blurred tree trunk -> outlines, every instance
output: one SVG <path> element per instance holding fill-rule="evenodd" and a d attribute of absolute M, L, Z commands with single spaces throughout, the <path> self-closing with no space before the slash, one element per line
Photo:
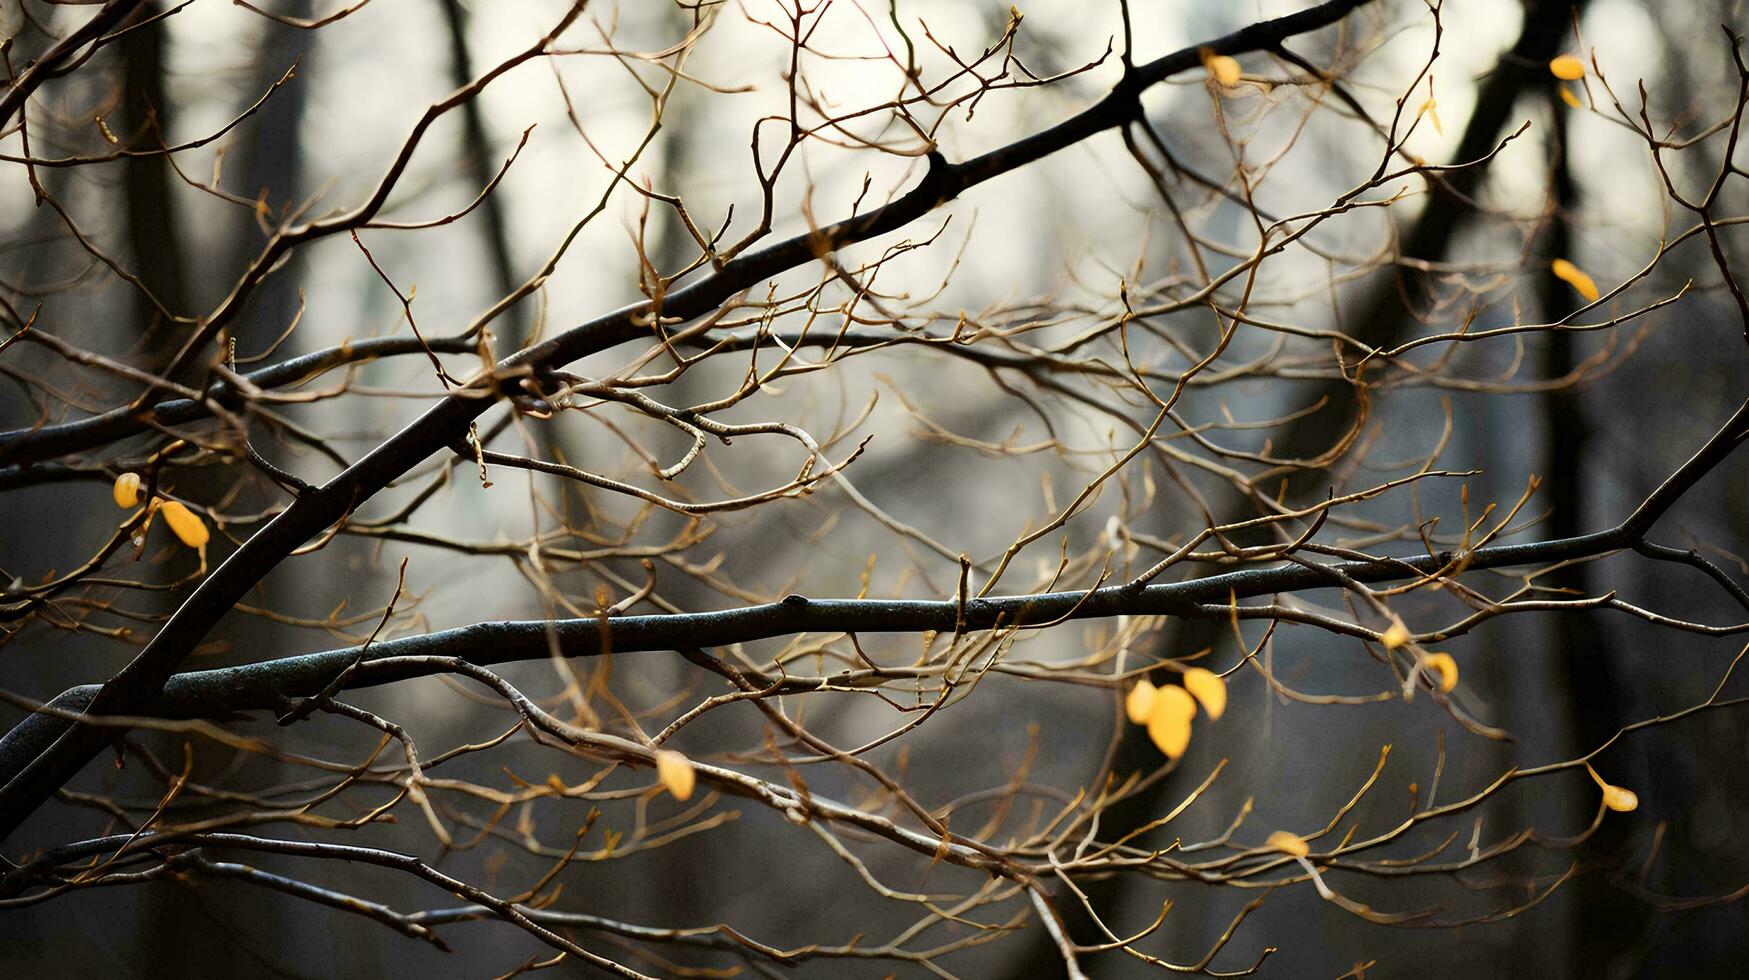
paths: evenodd
<path fill-rule="evenodd" d="M 189 311 L 179 216 L 172 203 L 174 174 L 162 155 L 132 157 L 123 162 L 123 192 L 128 237 L 134 272 L 158 302 L 172 314 L 183 315 Z M 150 28 L 126 32 L 117 44 L 122 65 L 122 89 L 119 107 L 121 134 L 130 150 L 150 150 L 171 142 L 165 79 L 165 35 L 162 29 Z M 154 362 L 172 353 L 180 340 L 173 325 L 165 322 L 150 300 L 135 290 L 130 295 L 132 327 L 149 337 Z M 160 12 L 159 3 L 147 2 L 128 23 L 135 24 Z"/>
<path fill-rule="evenodd" d="M 1551 617 L 1556 668 L 1546 679 L 1544 704 L 1567 707 L 1573 723 L 1564 750 L 1570 757 L 1590 752 L 1615 734 L 1624 723 L 1619 672 L 1607 631 L 1599 628 L 1597 615 L 1577 611 Z M 1612 866 L 1628 843 L 1629 822 L 1607 819 L 1577 856 L 1593 869 L 1586 885 L 1567 897 L 1576 905 L 1566 946 L 1576 957 L 1571 964 L 1576 977 L 1612 977 L 1629 975 L 1613 967 L 1623 951 L 1635 945 L 1652 909 L 1606 883 Z M 1582 387 L 1550 391 L 1542 398 L 1549 462 L 1546 482 L 1550 515 L 1547 538 L 1574 537 L 1592 529 L 1586 514 L 1586 481 L 1591 429 Z M 1549 97 L 1551 164 L 1549 193 L 1553 211 L 1541 248 L 1539 303 L 1542 321 L 1555 322 L 1573 309 L 1577 298 L 1569 286 L 1544 270 L 1554 258 L 1571 258 L 1574 250 L 1569 223 L 1579 203 L 1567 150 L 1567 109 L 1552 91 Z M 1545 336 L 1543 378 L 1565 377 L 1580 365 L 1572 332 L 1554 332 Z M 1550 577 L 1547 584 L 1593 595 L 1593 562 L 1569 566 Z"/>
<path fill-rule="evenodd" d="M 483 199 L 477 213 L 481 234 L 491 265 L 491 286 L 494 301 L 512 292 L 521 282 L 516 274 L 499 190 Z M 478 97 L 463 102 L 460 108 L 464 133 L 462 161 L 470 188 L 476 193 L 490 183 L 498 170 Z M 459 89 L 474 80 L 474 70 L 467 40 L 469 14 L 459 0 L 439 0 L 439 6 L 443 9 L 450 46 L 451 81 Z M 501 337 L 500 356 L 519 347 L 527 338 L 529 320 L 521 302 L 506 311 L 494 327 Z"/>
<path fill-rule="evenodd" d="M 237 136 L 239 179 L 236 185 L 241 193 L 259 200 L 267 207 L 266 215 L 244 215 L 233 230 L 239 245 L 230 252 L 246 261 L 260 253 L 263 221 L 271 228 L 282 214 L 301 205 L 304 192 L 304 150 L 300 132 L 313 78 L 311 53 L 321 32 L 293 30 L 263 18 L 254 66 L 242 92 L 251 101 L 273 86 L 295 62 L 299 76 L 276 92 Z M 240 352 L 256 353 L 279 337 L 298 313 L 306 262 L 300 250 L 294 250 L 282 266 L 257 287 L 249 302 L 251 315 L 241 318 L 234 329 Z M 305 18 L 313 14 L 312 0 L 284 0 L 264 8 L 288 17 Z M 295 332 L 281 349 L 281 356 L 294 355 L 307 347 Z M 240 268 L 227 277 L 215 277 L 214 288 L 233 281 Z"/>

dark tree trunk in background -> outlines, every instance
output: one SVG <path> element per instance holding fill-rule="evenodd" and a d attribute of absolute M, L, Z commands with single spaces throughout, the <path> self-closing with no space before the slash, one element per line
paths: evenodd
<path fill-rule="evenodd" d="M 1554 92 L 1556 81 L 1548 70 L 1548 61 L 1562 50 L 1576 15 L 1582 14 L 1589 0 L 1526 0 L 1521 33 L 1511 50 L 1501 57 L 1477 90 L 1476 106 L 1451 162 L 1475 161 L 1487 156 L 1524 116 L 1520 96 L 1537 91 Z M 1490 168 L 1485 164 L 1444 172 L 1444 184 L 1430 183 L 1428 202 L 1401 241 L 1400 252 L 1405 257 L 1438 262 L 1446 258 L 1458 235 L 1476 211 L 1469 203 L 1481 189 Z M 1343 329 L 1351 336 L 1374 347 L 1394 345 L 1406 338 L 1428 296 L 1424 275 L 1412 270 L 1400 270 L 1396 280 L 1374 286 L 1367 297 L 1344 318 Z M 1352 422 L 1353 391 L 1346 383 L 1326 384 L 1320 394 L 1330 398 L 1330 405 L 1289 425 L 1278 456 L 1315 455 L 1326 450 Z"/>
<path fill-rule="evenodd" d="M 1550 617 L 1556 668 L 1546 680 L 1548 704 L 1570 706 L 1569 744 L 1565 748 L 1572 756 L 1589 752 L 1609 739 L 1625 722 L 1614 651 L 1597 617 L 1578 612 Z M 1577 955 L 1572 969 L 1580 977 L 1627 977 L 1616 964 L 1622 953 L 1637 943 L 1653 910 L 1603 881 L 1628 844 L 1632 823 L 1607 819 L 1579 854 L 1597 873 L 1590 883 L 1567 897 L 1578 907 L 1569 924 L 1574 933 L 1565 945 Z M 1581 386 L 1551 391 L 1542 398 L 1550 466 L 1544 480 L 1550 513 L 1547 538 L 1580 533 L 1587 527 L 1585 484 L 1590 427 Z M 1569 221 L 1579 205 L 1567 151 L 1567 109 L 1553 93 L 1549 96 L 1550 198 L 1554 210 L 1541 246 L 1539 304 L 1542 321 L 1555 322 L 1573 309 L 1578 298 L 1566 283 L 1543 271 L 1553 258 L 1571 258 L 1574 250 Z M 1573 332 L 1556 332 L 1545 335 L 1543 378 L 1559 378 L 1573 371 L 1580 363 Z M 1595 587 L 1590 562 L 1569 566 L 1549 578 L 1548 585 L 1585 591 Z"/>
<path fill-rule="evenodd" d="M 131 157 L 124 165 L 122 191 L 133 270 L 143 284 L 172 315 L 186 315 L 189 311 L 189 296 L 184 279 L 187 266 L 182 257 L 179 216 L 172 201 L 175 176 L 162 156 Z M 128 32 L 117 43 L 122 66 L 122 90 L 119 103 L 120 131 L 116 134 L 130 149 L 149 150 L 171 141 L 165 80 L 165 32 L 148 29 Z M 130 295 L 131 330 L 150 336 L 149 347 L 155 352 L 171 352 L 179 341 L 173 326 L 166 323 L 154 304 L 135 289 Z M 159 12 L 157 3 L 146 3 L 131 22 L 138 22 Z"/>
<path fill-rule="evenodd" d="M 509 294 L 521 283 L 514 266 L 501 200 L 497 191 L 486 197 L 473 217 L 478 223 L 491 266 L 491 286 L 497 299 Z M 468 99 L 460 107 L 465 142 L 462 157 L 470 187 L 476 193 L 487 185 L 496 173 L 499 161 L 495 160 L 478 98 Z M 468 13 L 458 0 L 438 0 L 445 16 L 449 39 L 452 83 L 459 88 L 474 80 L 474 71 L 467 41 Z M 501 316 L 493 328 L 500 338 L 499 350 L 501 355 L 520 347 L 527 335 L 529 319 L 521 302 Z"/>
<path fill-rule="evenodd" d="M 300 127 L 309 96 L 312 51 L 321 32 L 298 31 L 263 18 L 253 71 L 243 90 L 246 98 L 255 98 L 279 80 L 295 62 L 299 76 L 274 94 L 237 138 L 239 179 L 234 185 L 240 193 L 266 203 L 267 216 L 243 215 L 234 230 L 239 244 L 232 252 L 240 262 L 258 255 L 264 238 L 261 222 L 272 227 L 283 213 L 302 204 L 304 159 Z M 242 319 L 235 331 L 241 353 L 254 353 L 277 338 L 293 320 L 299 310 L 299 289 L 304 278 L 304 257 L 294 249 L 288 261 L 257 288 L 250 301 L 251 315 Z M 289 17 L 311 16 L 312 0 L 285 0 L 269 9 Z M 296 354 L 303 346 L 295 333 L 281 349 L 282 356 Z M 214 287 L 230 281 L 236 275 L 215 278 Z"/>

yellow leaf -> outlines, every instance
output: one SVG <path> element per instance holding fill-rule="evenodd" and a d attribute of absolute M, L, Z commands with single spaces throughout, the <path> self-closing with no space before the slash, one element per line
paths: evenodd
<path fill-rule="evenodd" d="M 116 478 L 113 488 L 113 498 L 116 505 L 123 509 L 129 509 L 138 505 L 141 482 L 141 477 L 135 472 L 124 472 Z"/>
<path fill-rule="evenodd" d="M 1381 636 L 1381 641 L 1387 650 L 1394 650 L 1406 644 L 1412 636 L 1400 622 L 1393 622 Z"/>
<path fill-rule="evenodd" d="M 1125 700 L 1126 715 L 1132 724 L 1146 724 L 1149 720 L 1157 689 L 1148 679 L 1143 678 L 1130 690 Z"/>
<path fill-rule="evenodd" d="M 654 753 L 658 777 L 664 788 L 678 800 L 684 801 L 691 796 L 695 786 L 696 776 L 693 766 L 686 756 L 676 751 L 663 749 Z"/>
<path fill-rule="evenodd" d="M 1227 700 L 1227 691 L 1225 682 L 1220 676 L 1203 668 L 1191 667 L 1184 672 L 1182 680 L 1185 688 L 1195 697 L 1211 720 L 1218 720 L 1224 712 Z"/>
<path fill-rule="evenodd" d="M 1603 794 L 1603 802 L 1608 809 L 1618 812 L 1631 812 L 1637 809 L 1638 803 L 1637 795 L 1631 791 L 1617 786 L 1609 785 L 1604 787 Z"/>
<path fill-rule="evenodd" d="M 1589 302 L 1596 302 L 1601 295 L 1593 279 L 1567 259 L 1557 258 L 1551 262 L 1551 271 L 1558 278 L 1568 283 Z"/>
<path fill-rule="evenodd" d="M 1148 733 L 1155 745 L 1170 759 L 1178 760 L 1186 751 L 1191 734 L 1191 722 L 1196 710 L 1196 703 L 1184 688 L 1173 684 L 1156 690 L 1148 720 Z"/>
<path fill-rule="evenodd" d="M 1417 113 L 1417 118 L 1426 115 L 1438 134 L 1443 135 L 1443 128 L 1437 112 L 1437 104 L 1435 98 L 1429 97 L 1421 106 Z"/>
<path fill-rule="evenodd" d="M 1549 70 L 1557 78 L 1567 81 L 1577 80 L 1584 77 L 1586 73 L 1586 65 L 1579 57 L 1569 54 L 1563 54 L 1549 61 Z"/>
<path fill-rule="evenodd" d="M 1458 682 L 1459 674 L 1455 660 L 1449 654 L 1441 652 L 1428 653 L 1424 659 L 1425 668 L 1438 674 L 1439 678 L 1438 685 L 1441 692 L 1449 692 L 1454 689 Z"/>
<path fill-rule="evenodd" d="M 1217 54 L 1205 49 L 1203 53 L 1203 64 L 1210 78 L 1223 87 L 1231 87 L 1237 85 L 1241 79 L 1242 70 L 1238 61 L 1231 57 Z"/>
<path fill-rule="evenodd" d="M 160 509 L 167 524 L 175 535 L 188 547 L 198 549 L 203 547 L 209 541 L 209 532 L 203 521 L 179 501 L 170 500 L 164 502 Z"/>
<path fill-rule="evenodd" d="M 1579 109 L 1583 107 L 1582 103 L 1578 97 L 1566 86 L 1559 87 L 1559 94 L 1562 100 L 1570 107 L 1575 109 Z"/>
<path fill-rule="evenodd" d="M 1638 808 L 1638 795 L 1627 789 L 1607 783 L 1588 763 L 1587 771 L 1602 790 L 1604 804 L 1608 809 L 1618 812 L 1631 812 Z"/>
<path fill-rule="evenodd" d="M 1280 852 L 1294 857 L 1303 858 L 1309 854 L 1309 846 L 1306 841 L 1294 834 L 1284 831 L 1274 831 L 1267 839 L 1266 846 Z"/>

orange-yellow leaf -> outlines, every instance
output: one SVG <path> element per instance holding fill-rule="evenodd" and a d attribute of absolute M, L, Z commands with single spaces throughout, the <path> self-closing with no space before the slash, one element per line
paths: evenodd
<path fill-rule="evenodd" d="M 1438 687 L 1443 692 L 1449 692 L 1454 689 L 1458 682 L 1459 674 L 1455 660 L 1449 654 L 1441 652 L 1428 653 L 1424 658 L 1425 668 L 1438 674 Z"/>
<path fill-rule="evenodd" d="M 1551 271 L 1558 278 L 1568 283 L 1589 302 L 1596 302 L 1600 294 L 1594 280 L 1570 261 L 1558 257 L 1551 264 Z"/>
<path fill-rule="evenodd" d="M 1271 833 L 1266 842 L 1266 846 L 1277 851 L 1294 857 L 1303 858 L 1309 854 L 1309 846 L 1305 840 L 1296 835 L 1286 831 L 1276 831 Z"/>
<path fill-rule="evenodd" d="M 1618 812 L 1631 812 L 1638 808 L 1638 795 L 1627 789 L 1607 783 L 1588 763 L 1587 771 L 1602 790 L 1604 804 L 1608 809 Z"/>
<path fill-rule="evenodd" d="M 1231 57 L 1217 54 L 1204 50 L 1203 55 L 1203 63 L 1209 77 L 1225 88 L 1237 85 L 1241 79 L 1242 70 L 1238 61 Z"/>
<path fill-rule="evenodd" d="M 1399 622 L 1393 622 L 1381 636 L 1381 641 L 1387 650 L 1394 650 L 1406 644 L 1410 640 L 1411 636 L 1407 629 Z"/>
<path fill-rule="evenodd" d="M 1569 54 L 1563 54 L 1549 61 L 1549 70 L 1557 78 L 1567 81 L 1577 80 L 1584 77 L 1586 73 L 1586 65 L 1579 57 Z"/>
<path fill-rule="evenodd" d="M 1145 725 L 1149 720 L 1157 689 L 1148 679 L 1143 678 L 1130 690 L 1125 700 L 1126 716 L 1132 724 Z"/>
<path fill-rule="evenodd" d="M 135 472 L 124 472 L 116 478 L 113 488 L 113 499 L 118 508 L 129 509 L 138 505 L 141 485 L 141 477 Z"/>
<path fill-rule="evenodd" d="M 1227 700 L 1227 691 L 1225 682 L 1220 676 L 1203 668 L 1191 667 L 1185 671 L 1182 678 L 1184 687 L 1195 697 L 1211 720 L 1218 720 L 1224 712 Z"/>
<path fill-rule="evenodd" d="M 209 532 L 203 521 L 179 501 L 169 500 L 163 503 L 160 509 L 166 523 L 179 540 L 189 547 L 197 549 L 204 547 L 209 539 Z"/>
<path fill-rule="evenodd" d="M 1581 100 L 1568 87 L 1563 85 L 1559 89 L 1559 94 L 1563 102 L 1572 108 L 1579 109 L 1583 107 Z"/>
<path fill-rule="evenodd" d="M 1174 685 L 1169 685 L 1156 690 L 1148 720 L 1148 733 L 1155 745 L 1170 759 L 1178 760 L 1186 751 L 1191 734 L 1191 722 L 1196 710 L 1196 703 L 1184 688 Z"/>
<path fill-rule="evenodd" d="M 696 774 L 690 761 L 682 754 L 676 751 L 663 749 L 655 753 L 656 768 L 659 780 L 665 789 L 678 800 L 684 801 L 692 795 L 696 779 Z"/>
<path fill-rule="evenodd" d="M 1618 812 L 1631 812 L 1638 808 L 1638 795 L 1624 788 L 1612 785 L 1608 785 L 1603 788 L 1603 802 L 1608 809 Z"/>

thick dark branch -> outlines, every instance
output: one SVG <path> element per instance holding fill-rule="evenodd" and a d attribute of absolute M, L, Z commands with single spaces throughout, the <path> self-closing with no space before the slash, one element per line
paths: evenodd
<path fill-rule="evenodd" d="M 1364 583 L 1386 582 L 1463 570 L 1537 566 L 1598 556 L 1637 544 L 1640 525 L 1628 521 L 1611 529 L 1565 539 L 1489 546 L 1464 554 L 1450 551 L 1407 557 L 1313 565 L 1302 563 L 1233 571 L 1182 582 L 1027 595 L 951 600 L 812 599 L 793 594 L 778 602 L 713 612 L 578 619 L 489 622 L 372 644 L 344 687 L 353 688 L 392 683 L 437 672 L 432 663 L 413 663 L 413 658 L 458 658 L 480 666 L 547 659 L 555 641 L 566 656 L 679 650 L 751 642 L 804 633 L 880 633 L 995 629 L 1126 615 L 1200 615 L 1203 603 L 1225 617 L 1227 601 L 1329 588 L 1333 579 Z M 220 717 L 238 711 L 279 708 L 287 698 L 315 695 L 359 658 L 356 649 L 345 648 L 232 667 L 173 675 L 142 712 L 168 718 Z M 12 770 L 27 764 L 65 722 L 51 714 L 36 714 L 0 738 L 0 766 Z M 102 687 L 87 684 L 61 693 L 49 705 L 64 712 L 87 710 Z M 1704 450 L 1666 483 L 1690 487 L 1721 458 Z M 1711 443 L 1728 443 L 1749 412 L 1748 403 Z"/>
<path fill-rule="evenodd" d="M 53 77 L 88 44 L 99 41 L 106 32 L 120 23 L 142 4 L 144 0 L 111 0 L 97 14 L 27 67 L 0 99 L 0 128 L 5 127 L 15 113 L 21 112 L 31 94 L 44 82 Z"/>
<path fill-rule="evenodd" d="M 183 398 L 167 400 L 135 412 L 125 405 L 86 419 L 0 433 L 0 463 L 15 465 L 0 466 L 0 491 L 44 481 L 47 469 L 29 464 L 97 447 L 160 427 L 187 424 L 211 416 L 207 403 Z M 258 389 L 274 389 L 298 383 L 341 365 L 359 363 L 381 357 L 424 353 L 427 349 L 440 353 L 467 353 L 477 349 L 477 341 L 462 337 L 436 338 L 423 342 L 411 336 L 352 341 L 299 356 L 242 375 Z M 218 380 L 205 389 L 206 399 L 228 409 L 240 410 L 246 400 L 230 383 Z"/>

